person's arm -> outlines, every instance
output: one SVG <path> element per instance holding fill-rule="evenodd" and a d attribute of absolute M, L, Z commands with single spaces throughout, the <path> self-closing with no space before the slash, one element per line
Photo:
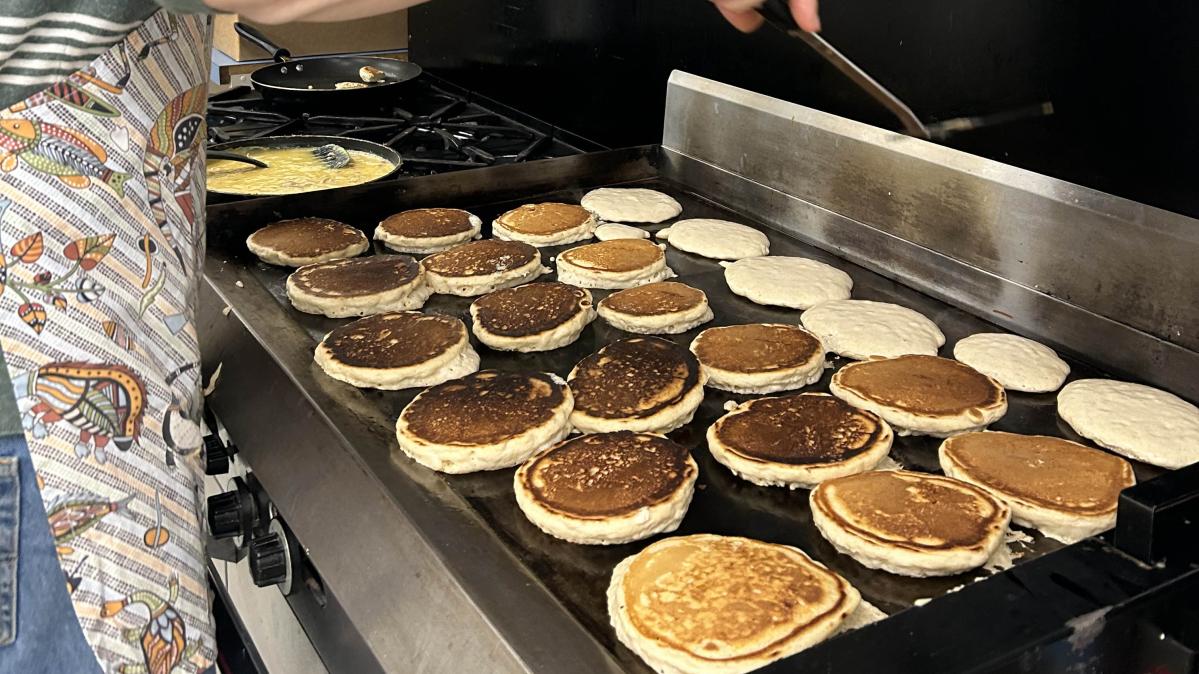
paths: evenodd
<path fill-rule="evenodd" d="M 762 24 L 764 19 L 755 9 L 762 4 L 762 0 L 712 0 L 722 15 L 735 27 L 743 32 L 751 32 L 757 30 Z M 810 32 L 818 32 L 821 26 L 818 11 L 818 0 L 789 0 L 789 4 L 793 17 L 801 29 Z"/>
<path fill-rule="evenodd" d="M 279 24 L 299 21 L 308 22 L 325 22 L 353 20 L 392 12 L 422 3 L 426 0 L 204 0 L 207 6 L 219 12 L 236 13 L 258 23 L 267 24 Z"/>

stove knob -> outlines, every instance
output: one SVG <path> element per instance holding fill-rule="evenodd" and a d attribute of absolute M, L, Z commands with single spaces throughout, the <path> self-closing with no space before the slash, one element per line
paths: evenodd
<path fill-rule="evenodd" d="M 220 475 L 228 472 L 230 467 L 230 457 L 234 450 L 233 446 L 226 446 L 215 433 L 204 438 L 205 474 L 210 475 Z"/>
<path fill-rule="evenodd" d="M 252 540 L 250 544 L 249 555 L 249 562 L 251 577 L 257 586 L 262 587 L 282 584 L 286 582 L 289 576 L 289 563 L 286 544 L 283 533 L 272 531 Z"/>
<path fill-rule="evenodd" d="M 245 535 L 251 531 L 258 516 L 257 503 L 241 478 L 234 478 L 233 482 L 235 486 L 233 490 L 209 497 L 207 504 L 209 525 L 213 538 L 220 539 Z"/>

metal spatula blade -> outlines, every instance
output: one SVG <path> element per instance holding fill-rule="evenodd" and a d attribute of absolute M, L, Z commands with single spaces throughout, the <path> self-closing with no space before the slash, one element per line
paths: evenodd
<path fill-rule="evenodd" d="M 312 150 L 312 154 L 316 157 L 327 167 L 333 169 L 339 169 L 348 166 L 352 161 L 350 154 L 345 148 L 335 144 L 326 144 Z"/>

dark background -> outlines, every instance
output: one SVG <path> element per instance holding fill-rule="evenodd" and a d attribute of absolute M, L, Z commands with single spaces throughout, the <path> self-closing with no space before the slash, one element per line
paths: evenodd
<path fill-rule="evenodd" d="M 1199 2 L 1116 2 L 1112 0 L 825 0 L 821 11 L 824 37 L 902 99 L 926 122 L 966 115 L 986 114 L 1051 100 L 1055 115 L 956 135 L 946 145 L 1199 218 Z M 676 68 L 868 123 L 897 129 L 895 121 L 803 44 L 768 27 L 746 37 L 732 29 L 705 0 L 435 0 L 411 11 L 411 57 L 434 73 L 611 147 L 660 141 L 667 75 Z"/>

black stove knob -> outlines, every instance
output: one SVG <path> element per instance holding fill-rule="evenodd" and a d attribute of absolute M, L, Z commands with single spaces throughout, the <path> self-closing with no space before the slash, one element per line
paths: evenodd
<path fill-rule="evenodd" d="M 285 541 L 282 534 L 272 531 L 256 538 L 250 542 L 249 553 L 249 564 L 251 576 L 257 586 L 262 587 L 283 584 L 288 578 L 289 571 L 288 567 L 289 563 Z"/>
<path fill-rule="evenodd" d="M 233 448 L 225 445 L 215 433 L 204 438 L 204 447 L 205 471 L 207 475 L 220 475 L 228 472 L 230 467 L 230 458 Z"/>
<path fill-rule="evenodd" d="M 241 478 L 234 478 L 233 482 L 235 486 L 233 490 L 209 497 L 207 502 L 208 518 L 213 538 L 220 539 L 244 535 L 251 531 L 258 516 L 257 502 Z"/>

